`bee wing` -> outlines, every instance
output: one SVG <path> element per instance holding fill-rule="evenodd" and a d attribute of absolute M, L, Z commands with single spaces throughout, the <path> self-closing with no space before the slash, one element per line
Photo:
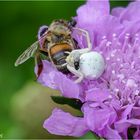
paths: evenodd
<path fill-rule="evenodd" d="M 17 66 L 23 63 L 33 56 L 34 56 L 34 55 L 38 49 L 39 45 L 38 46 L 39 41 L 37 41 L 34 43 L 21 54 L 18 58 L 15 63 L 15 66 Z"/>

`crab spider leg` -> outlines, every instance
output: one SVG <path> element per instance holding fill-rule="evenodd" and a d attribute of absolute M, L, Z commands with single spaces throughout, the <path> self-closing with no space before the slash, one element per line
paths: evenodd
<path fill-rule="evenodd" d="M 88 31 L 87 31 L 83 29 L 77 28 L 72 28 L 74 29 L 84 33 L 85 38 L 86 36 L 87 43 L 87 47 L 89 48 L 81 49 L 79 51 L 80 53 L 84 53 L 88 52 L 92 50 L 92 45 L 90 39 L 90 37 Z"/>
<path fill-rule="evenodd" d="M 83 80 L 84 76 L 82 72 L 81 74 L 81 72 L 76 70 L 76 69 L 69 65 L 67 65 L 68 70 L 76 76 L 79 78 L 73 82 L 78 83 L 79 83 Z"/>
<path fill-rule="evenodd" d="M 67 65 L 67 63 L 63 63 L 65 64 L 62 64 L 62 67 Z"/>
<path fill-rule="evenodd" d="M 58 67 L 58 69 L 67 65 L 67 63 L 65 63 L 61 65 L 54 65 L 57 69 Z"/>

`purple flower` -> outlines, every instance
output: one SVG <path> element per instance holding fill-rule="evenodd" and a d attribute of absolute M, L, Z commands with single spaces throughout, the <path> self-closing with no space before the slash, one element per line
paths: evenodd
<path fill-rule="evenodd" d="M 89 80 L 85 79 L 81 84 L 76 84 L 73 82 L 72 75 L 65 75 L 53 68 L 49 62 L 43 61 L 44 65 L 44 69 L 41 75 L 38 80 L 42 84 L 51 88 L 60 90 L 63 96 L 71 98 L 76 98 L 82 100 L 83 104 L 82 109 L 83 114 L 83 118 L 74 117 L 69 114 L 59 110 L 55 110 L 50 118 L 45 121 L 44 126 L 50 133 L 60 135 L 79 136 L 84 135 L 87 130 L 91 130 L 98 135 L 107 139 L 128 139 L 129 131 L 134 139 L 140 138 L 140 32 L 140 16 L 139 18 L 140 10 L 140 2 L 133 2 L 129 4 L 126 8 L 119 7 L 112 10 L 110 15 L 109 2 L 107 1 L 87 1 L 87 3 L 79 8 L 78 8 L 77 12 L 77 16 L 75 18 L 77 21 L 77 27 L 85 29 L 89 32 L 93 47 L 93 50 L 98 52 L 102 54 L 105 59 L 106 64 L 106 68 L 104 73 L 99 79 L 95 80 Z M 81 48 L 85 48 L 86 44 L 85 39 L 80 37 L 74 32 L 73 35 Z"/>

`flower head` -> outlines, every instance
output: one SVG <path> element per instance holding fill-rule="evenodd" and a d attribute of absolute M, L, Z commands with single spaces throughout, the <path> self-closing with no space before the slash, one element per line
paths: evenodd
<path fill-rule="evenodd" d="M 77 27 L 85 29 L 89 32 L 92 43 L 93 50 L 98 52 L 102 54 L 105 59 L 106 67 L 105 71 L 99 79 L 95 80 L 89 80 L 85 79 L 81 84 L 75 84 L 71 75 L 65 75 L 52 68 L 49 62 L 44 61 L 47 65 L 47 66 L 39 78 L 39 82 L 45 85 L 55 89 L 59 89 L 64 97 L 75 98 L 80 99 L 84 103 L 82 107 L 82 111 L 84 115 L 80 122 L 78 117 L 73 117 L 68 114 L 61 111 L 58 115 L 62 116 L 65 114 L 64 120 L 60 118 L 61 124 L 55 116 L 56 114 L 56 110 L 49 119 L 45 121 L 44 126 L 48 131 L 54 134 L 66 135 L 75 136 L 80 136 L 89 130 L 94 132 L 101 137 L 109 139 L 115 138 L 119 139 L 123 138 L 128 139 L 128 132 L 131 131 L 131 136 L 134 138 L 140 138 L 140 33 L 140 20 L 139 16 L 140 10 L 140 2 L 133 2 L 129 4 L 127 8 L 116 8 L 112 10 L 111 14 L 109 14 L 109 2 L 107 1 L 87 1 L 87 3 L 79 8 L 78 7 L 77 13 L 77 17 L 74 18 L 77 20 Z M 86 44 L 85 39 L 79 36 L 74 32 L 73 35 L 81 48 L 85 48 Z M 70 118 L 74 121 L 70 123 L 66 120 Z M 54 128 L 53 122 L 60 126 Z M 65 129 L 68 125 L 70 130 Z M 81 126 L 82 121 L 82 128 Z"/>

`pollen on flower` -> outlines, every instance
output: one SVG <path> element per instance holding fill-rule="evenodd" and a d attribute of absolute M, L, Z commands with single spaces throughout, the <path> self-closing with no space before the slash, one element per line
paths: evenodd
<path fill-rule="evenodd" d="M 110 57 L 106 57 L 106 60 L 110 60 Z"/>
<path fill-rule="evenodd" d="M 123 64 L 120 64 L 120 67 L 123 67 Z"/>
<path fill-rule="evenodd" d="M 115 74 L 115 70 L 112 70 L 112 74 Z"/>
<path fill-rule="evenodd" d="M 137 96 L 138 96 L 140 92 L 139 90 L 137 90 L 133 93 Z"/>
<path fill-rule="evenodd" d="M 116 88 L 115 87 L 114 92 L 119 92 L 119 90 L 120 89 Z"/>
<path fill-rule="evenodd" d="M 117 57 L 117 61 L 120 61 L 122 59 L 118 58 Z"/>
<path fill-rule="evenodd" d="M 136 86 L 135 80 L 131 79 L 128 79 L 126 85 L 128 87 L 132 88 Z"/>
<path fill-rule="evenodd" d="M 112 95 L 109 95 L 108 98 L 112 99 Z"/>
<path fill-rule="evenodd" d="M 113 33 L 112 35 L 115 39 L 117 35 L 117 34 Z"/>
<path fill-rule="evenodd" d="M 108 47 L 112 44 L 109 40 L 107 43 L 106 43 L 107 48 Z"/>
<path fill-rule="evenodd" d="M 124 79 L 125 75 L 124 77 L 124 74 L 118 74 L 117 76 L 120 80 Z"/>
<path fill-rule="evenodd" d="M 114 57 L 115 56 L 114 53 L 111 53 L 111 57 Z"/>
<path fill-rule="evenodd" d="M 125 84 L 127 82 L 124 80 L 122 80 L 122 83 Z"/>
<path fill-rule="evenodd" d="M 106 36 L 103 36 L 102 38 L 103 40 L 106 39 Z"/>
<path fill-rule="evenodd" d="M 130 33 L 126 33 L 125 36 L 125 38 L 128 38 L 130 35 Z"/>

